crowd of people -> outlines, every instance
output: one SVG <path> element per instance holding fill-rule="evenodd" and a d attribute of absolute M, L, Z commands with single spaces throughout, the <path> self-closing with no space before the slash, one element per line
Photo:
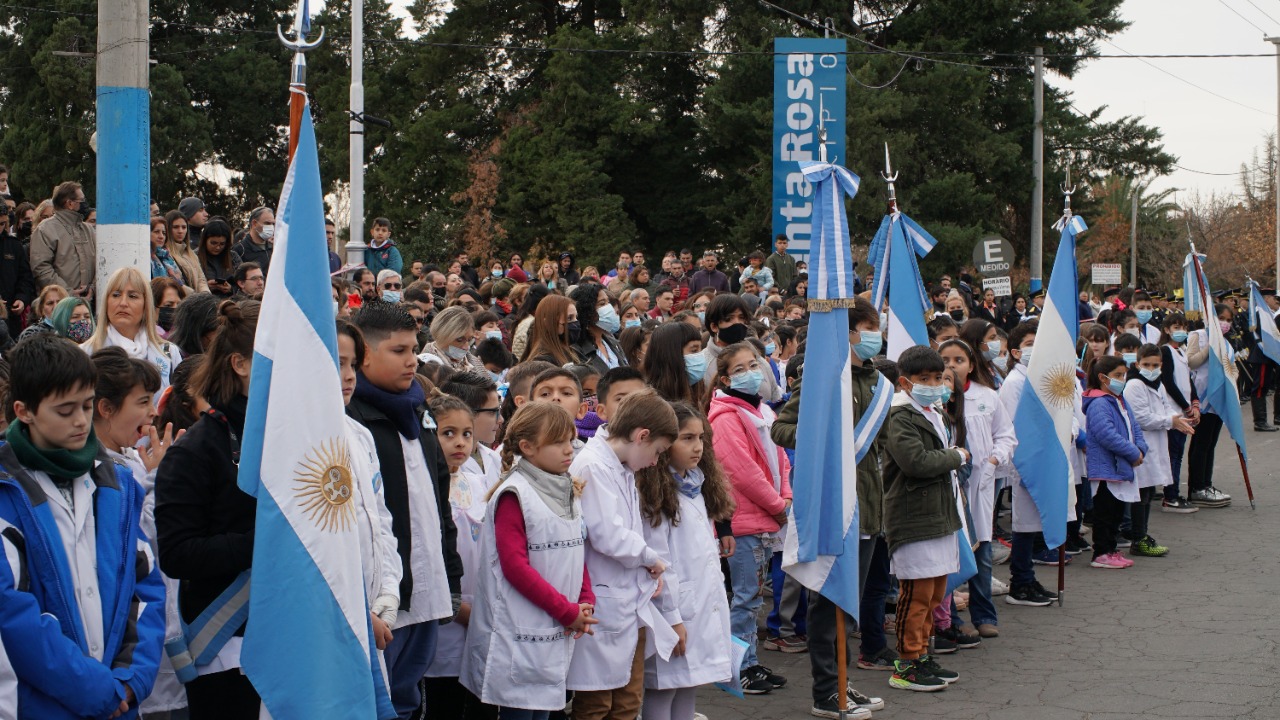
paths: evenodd
<path fill-rule="evenodd" d="M 474 265 L 466 252 L 438 264 L 401 257 L 388 220 L 373 221 L 362 268 L 345 269 L 329 223 L 332 297 L 371 620 L 399 718 L 693 719 L 698 687 L 726 680 L 748 697 L 786 687 L 765 653 L 809 653 L 813 716 L 865 718 L 887 702 L 837 681 L 841 661 L 900 690 L 939 692 L 962 677 L 939 658 L 1001 636 L 996 596 L 1013 606 L 1047 607 L 1057 596 L 1036 577 L 1036 566 L 1061 563 L 1059 548 L 1044 545 L 1040 517 L 1013 458 L 1022 431 L 1013 421 L 1035 341 L 1043 294 L 996 299 L 963 273 L 930 286 L 929 344 L 885 358 L 885 315 L 861 294 L 847 313 L 855 422 L 887 385 L 893 405 L 857 466 L 861 600 L 846 658 L 836 657 L 837 606 L 781 570 L 782 544 L 792 518 L 793 477 L 802 393 L 831 392 L 834 380 L 804 375 L 809 313 L 806 266 L 788 253 L 785 235 L 723 272 L 715 250 L 666 252 L 652 271 L 642 251 L 621 253 L 614 267 L 580 266 L 572 253 L 535 261 L 520 252 Z M 241 669 L 242 616 L 216 636 L 183 634 L 216 621 L 253 563 L 255 500 L 236 485 L 263 279 L 270 272 L 275 219 L 270 208 L 257 208 L 240 230 L 190 197 L 167 213 L 153 207 L 151 278 L 131 267 L 115 271 L 101 294 L 94 286 L 96 246 L 80 186 L 65 182 L 42 207 L 16 203 L 0 217 L 0 293 L 8 321 L 0 377 L 7 385 L 0 481 L 0 717 L 258 718 L 260 700 Z M 1180 297 L 1111 288 L 1099 299 L 1082 292 L 1075 392 L 1076 510 L 1063 551 L 1100 569 L 1121 569 L 1172 553 L 1151 535 L 1150 507 L 1181 516 L 1232 502 L 1212 481 L 1221 410 L 1202 402 L 1208 346 L 1202 323 L 1181 313 Z M 1275 373 L 1227 296 L 1213 310 L 1249 365 L 1256 430 L 1273 431 L 1264 399 Z M 958 570 L 960 529 L 970 538 L 978 573 L 950 594 L 946 577 Z M 1004 561 L 1011 566 L 1007 584 L 992 573 Z M 1186 454 L 1187 494 L 1179 481 Z"/>

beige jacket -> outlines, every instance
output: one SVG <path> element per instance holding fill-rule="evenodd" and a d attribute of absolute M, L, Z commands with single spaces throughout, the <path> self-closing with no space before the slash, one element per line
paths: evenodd
<path fill-rule="evenodd" d="M 78 212 L 60 208 L 54 215 L 40 224 L 32 234 L 30 249 L 30 258 L 32 271 L 40 288 L 56 284 L 71 290 L 90 287 L 94 284 L 96 268 L 96 235 L 93 227 L 83 222 Z"/>
<path fill-rule="evenodd" d="M 183 276 L 185 285 L 195 292 L 209 292 L 207 280 L 198 257 L 186 242 L 176 242 L 171 239 L 166 242 L 166 247 L 178 266 Z"/>

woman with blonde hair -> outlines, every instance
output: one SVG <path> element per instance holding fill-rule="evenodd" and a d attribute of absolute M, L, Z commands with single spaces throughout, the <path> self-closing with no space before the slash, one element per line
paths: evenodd
<path fill-rule="evenodd" d="M 117 270 L 111 275 L 99 302 L 96 326 L 93 336 L 81 346 L 89 355 L 105 347 L 121 347 L 131 357 L 148 361 L 156 367 L 161 377 L 161 389 L 155 396 L 158 401 L 168 387 L 171 373 L 181 360 L 181 354 L 177 346 L 160 338 L 157 329 L 157 312 L 149 283 L 136 268 L 126 267 Z"/>
<path fill-rule="evenodd" d="M 34 219 L 32 225 L 32 233 L 39 226 L 41 222 L 48 219 L 54 215 L 54 207 L 51 199 L 44 199 L 35 208 Z"/>
<path fill-rule="evenodd" d="M 464 306 L 451 306 L 436 315 L 430 326 L 432 341 L 423 347 L 419 360 L 423 362 L 441 364 L 460 372 L 469 371 L 486 372 L 484 365 L 472 351 L 475 337 L 475 322 L 470 312 Z"/>
<path fill-rule="evenodd" d="M 50 284 L 42 289 L 31 306 L 30 311 L 29 325 L 18 337 L 19 341 L 43 332 L 54 332 L 50 319 L 58 303 L 69 296 L 68 290 L 60 285 Z"/>

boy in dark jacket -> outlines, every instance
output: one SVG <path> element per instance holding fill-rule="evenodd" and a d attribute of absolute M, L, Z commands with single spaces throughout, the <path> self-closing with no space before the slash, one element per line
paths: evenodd
<path fill-rule="evenodd" d="M 394 533 L 403 568 L 399 612 L 393 629 L 393 638 L 385 652 L 392 703 L 401 718 L 415 717 L 422 699 L 417 686 L 434 658 L 438 622 L 448 622 L 459 611 L 462 564 L 456 549 L 456 530 L 449 501 L 450 472 L 435 435 L 434 422 L 425 412 L 425 395 L 415 376 L 418 361 L 415 354 L 417 324 L 402 306 L 379 302 L 365 304 L 352 320 L 363 333 L 368 348 L 347 413 L 371 432 L 380 464 L 387 506 L 392 516 Z M 375 601 L 372 611 L 380 615 L 383 609 Z"/>
<path fill-rule="evenodd" d="M 959 569 L 959 550 L 956 532 L 962 527 L 957 503 L 955 471 L 971 460 L 965 448 L 953 446 L 950 420 L 940 411 L 948 389 L 943 385 L 944 363 L 937 351 L 918 345 L 905 351 L 898 360 L 900 392 L 895 396 L 884 431 L 885 528 L 893 571 L 901 582 L 897 616 L 899 657 L 889 684 L 895 688 L 929 692 L 943 690 L 960 675 L 943 668 L 927 653 L 934 609 L 940 606 L 946 592 L 947 576 Z"/>

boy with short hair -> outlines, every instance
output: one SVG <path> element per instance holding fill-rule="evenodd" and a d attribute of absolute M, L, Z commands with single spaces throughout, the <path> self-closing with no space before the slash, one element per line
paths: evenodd
<path fill-rule="evenodd" d="M 586 414 L 587 408 L 584 401 L 581 383 L 573 372 L 564 368 L 554 367 L 537 374 L 530 388 L 529 400 L 555 403 L 564 408 L 576 421 L 580 421 Z M 575 436 L 571 441 L 576 455 L 584 448 L 585 442 Z"/>
<path fill-rule="evenodd" d="M 609 370 L 597 380 L 597 401 L 596 414 L 604 423 L 596 429 L 595 437 L 608 438 L 608 422 L 621 401 L 630 395 L 645 389 L 647 385 L 643 373 L 634 368 L 623 366 Z"/>
<path fill-rule="evenodd" d="M 500 385 L 505 383 L 507 371 L 513 366 L 514 362 L 512 355 L 500 339 L 492 338 L 487 338 L 477 344 L 476 354 L 493 380 Z"/>
<path fill-rule="evenodd" d="M 366 267 L 376 275 L 385 269 L 389 269 L 402 276 L 403 264 L 402 256 L 391 237 L 391 225 L 389 219 L 383 217 L 379 217 L 374 220 L 370 230 L 371 239 L 364 253 L 364 262 Z"/>
<path fill-rule="evenodd" d="M 507 391 L 503 401 L 501 414 L 504 423 L 508 422 L 519 407 L 530 399 L 530 393 L 534 379 L 542 372 L 557 367 L 551 363 L 535 360 L 520 363 L 511 368 L 507 374 Z"/>
<path fill-rule="evenodd" d="M 148 540 L 138 527 L 145 494 L 126 467 L 114 465 L 91 431 L 96 373 L 90 358 L 75 345 L 55 335 L 38 335 L 21 343 L 9 353 L 12 413 L 15 418 L 0 449 L 0 523 L 4 561 L 0 563 L 0 638 L 18 679 L 16 699 L 24 718 L 136 717 L 139 705 L 153 690 L 165 636 L 164 588 Z"/>
<path fill-rule="evenodd" d="M 928 652 L 933 615 L 946 594 L 947 576 L 959 569 L 959 549 L 956 534 L 962 527 L 958 505 L 956 470 L 969 461 L 968 451 L 954 444 L 950 421 L 942 411 L 945 365 L 940 355 L 931 348 L 916 345 L 902 353 L 898 360 L 899 371 L 898 388 L 883 434 L 884 446 L 885 527 L 892 570 L 901 583 L 897 614 L 898 656 L 890 683 L 894 688 L 929 692 L 943 690 L 960 676 L 941 667 Z"/>

